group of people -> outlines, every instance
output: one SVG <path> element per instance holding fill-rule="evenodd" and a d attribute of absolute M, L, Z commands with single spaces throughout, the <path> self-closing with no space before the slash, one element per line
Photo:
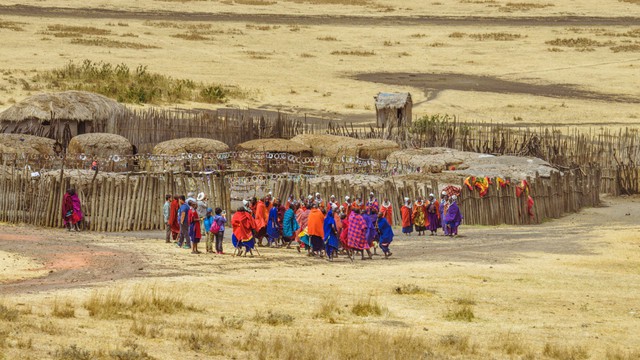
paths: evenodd
<path fill-rule="evenodd" d="M 181 195 L 165 195 L 165 202 L 163 208 L 163 214 L 166 227 L 166 234 L 165 239 L 167 243 L 171 243 L 171 240 L 175 241 L 176 246 L 180 248 L 191 249 L 192 254 L 200 254 L 199 244 L 203 236 L 206 238 L 206 253 L 224 254 L 223 247 L 223 241 L 225 229 L 225 224 L 227 223 L 226 212 L 219 208 L 213 209 L 207 206 L 207 196 L 203 193 L 199 193 L 196 198 L 194 193 L 188 193 L 187 196 Z"/>
<path fill-rule="evenodd" d="M 238 209 L 231 219 L 233 231 L 232 240 L 239 254 L 252 254 L 256 246 L 263 246 L 266 238 L 266 246 L 275 247 L 295 245 L 299 251 L 305 250 L 309 256 L 325 257 L 331 262 L 340 252 L 352 260 L 358 253 L 363 260 L 372 258 L 371 249 L 376 254 L 379 246 L 386 258 L 392 255 L 389 247 L 394 237 L 392 228 L 393 218 L 390 200 L 386 199 L 380 204 L 371 192 L 369 199 L 365 202 L 358 198 L 352 202 L 348 195 L 341 204 L 333 194 L 326 202 L 319 193 L 296 200 L 292 195 L 283 203 L 270 193 L 261 199 L 255 198 L 243 201 L 243 206 Z"/>
<path fill-rule="evenodd" d="M 445 192 L 442 192 L 440 200 L 436 199 L 434 194 L 429 194 L 428 199 L 424 200 L 419 196 L 414 203 L 408 198 L 404 198 L 404 204 L 401 209 L 402 221 L 402 232 L 407 235 L 411 234 L 415 230 L 420 235 L 425 235 L 428 230 L 431 236 L 437 235 L 438 229 L 441 228 L 445 236 L 458 236 L 458 228 L 462 221 L 463 217 L 457 202 L 457 196 L 454 194 L 450 196 Z"/>
<path fill-rule="evenodd" d="M 232 231 L 231 238 L 235 255 L 252 255 L 261 246 L 296 248 L 300 252 L 304 249 L 309 256 L 326 257 L 330 262 L 341 253 L 353 260 L 358 253 L 363 260 L 372 258 L 380 247 L 385 259 L 392 255 L 390 245 L 394 239 L 393 224 L 393 207 L 386 197 L 380 204 L 372 191 L 366 201 L 359 197 L 352 199 L 347 195 L 341 203 L 333 194 L 325 201 L 319 193 L 298 199 L 291 196 L 283 203 L 270 192 L 262 198 L 245 199 L 230 220 Z M 175 240 L 176 246 L 190 249 L 194 253 L 200 253 L 198 246 L 202 237 L 206 238 L 206 253 L 223 254 L 223 240 L 227 221 L 226 212 L 219 208 L 213 209 L 207 206 L 206 194 L 200 193 L 196 198 L 192 192 L 187 195 L 167 195 L 163 210 L 166 224 L 166 241 Z M 428 231 L 435 236 L 440 228 L 446 236 L 457 236 L 462 217 L 456 195 L 449 196 L 444 191 L 438 201 L 431 193 L 426 201 L 419 197 L 413 202 L 407 197 L 401 209 L 402 232 L 408 236 L 415 230 L 422 236 Z"/>

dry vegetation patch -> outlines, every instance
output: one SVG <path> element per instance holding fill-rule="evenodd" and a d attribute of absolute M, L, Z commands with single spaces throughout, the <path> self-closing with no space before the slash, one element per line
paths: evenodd
<path fill-rule="evenodd" d="M 11 21 L 0 19 L 0 29 L 6 29 L 14 31 L 24 31 L 23 25 L 26 25 L 26 23 L 20 22 Z"/>
<path fill-rule="evenodd" d="M 634 4 L 640 5 L 640 0 L 619 0 L 620 2 L 624 2 Z"/>
<path fill-rule="evenodd" d="M 80 90 L 98 93 L 122 102 L 131 103 L 176 103 L 184 100 L 208 103 L 223 103 L 230 97 L 243 97 L 242 92 L 237 88 L 215 84 L 207 84 L 185 79 L 175 79 L 171 77 L 147 71 L 147 66 L 140 65 L 135 70 L 131 70 L 126 64 L 113 65 L 109 63 L 85 60 L 81 63 L 70 62 L 61 68 L 38 73 L 33 80 L 37 82 L 44 82 L 47 88 L 58 90 Z"/>
<path fill-rule="evenodd" d="M 602 42 L 595 40 L 583 37 L 579 37 L 577 38 L 557 38 L 553 40 L 547 41 L 544 43 L 557 47 L 568 47 L 573 48 L 577 51 L 594 51 L 594 47 L 599 47 L 610 46 L 614 44 L 612 41 Z"/>
<path fill-rule="evenodd" d="M 168 290 L 166 294 L 155 287 L 137 287 L 130 296 L 124 296 L 121 290 L 116 288 L 99 291 L 94 291 L 83 306 L 88 311 L 90 316 L 103 319 L 131 318 L 133 314 L 150 313 L 157 313 L 170 314 L 189 310 L 193 311 L 197 309 L 186 305 L 181 298 L 174 295 Z"/>
<path fill-rule="evenodd" d="M 48 34 L 52 35 L 56 37 L 81 37 L 85 35 L 103 36 L 112 34 L 111 30 L 98 28 L 89 26 L 74 26 L 59 24 L 56 24 L 47 26 L 47 31 L 43 32 L 44 34 Z"/>
<path fill-rule="evenodd" d="M 382 315 L 385 310 L 377 301 L 370 297 L 367 299 L 361 299 L 356 301 L 353 305 L 351 309 L 352 314 L 363 317 L 372 316 L 378 316 Z"/>
<path fill-rule="evenodd" d="M 295 319 L 292 315 L 285 313 L 279 312 L 275 312 L 269 309 L 266 314 L 256 313 L 252 320 L 256 322 L 269 325 L 274 326 L 286 325 L 287 326 L 292 324 Z"/>
<path fill-rule="evenodd" d="M 615 46 L 610 48 L 613 52 L 617 53 L 620 52 L 640 52 L 640 44 L 636 43 L 637 44 L 632 44 Z"/>
<path fill-rule="evenodd" d="M 523 38 L 521 34 L 501 32 L 496 32 L 492 33 L 469 34 L 470 38 L 480 41 L 490 40 L 501 41 L 511 41 Z"/>
<path fill-rule="evenodd" d="M 337 50 L 331 52 L 331 55 L 353 56 L 363 56 L 363 57 L 376 55 L 377 54 L 373 51 L 361 50 Z"/>
<path fill-rule="evenodd" d="M 589 354 L 586 348 L 582 346 L 575 346 L 563 344 L 551 343 L 546 343 L 542 352 L 544 355 L 553 359 L 564 360 L 580 360 L 589 358 Z"/>
<path fill-rule="evenodd" d="M 338 39 L 336 37 L 332 36 L 321 36 L 323 37 L 318 37 L 315 39 L 322 41 L 338 41 Z"/>
<path fill-rule="evenodd" d="M 107 38 L 101 37 L 97 37 L 93 38 L 74 38 L 71 40 L 71 44 L 83 45 L 88 46 L 95 46 L 113 48 L 142 49 L 157 49 L 160 47 L 153 45 L 149 45 L 140 43 L 124 41 L 112 40 Z"/>
<path fill-rule="evenodd" d="M 555 6 L 551 3 L 542 4 L 538 3 L 517 3 L 509 2 L 497 9 L 502 12 L 528 11 L 535 9 L 540 9 Z"/>

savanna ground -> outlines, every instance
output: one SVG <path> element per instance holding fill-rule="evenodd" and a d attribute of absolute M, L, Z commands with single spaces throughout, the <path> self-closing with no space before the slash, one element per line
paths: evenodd
<path fill-rule="evenodd" d="M 0 110 L 29 94 L 72 87 L 71 80 L 45 76 L 47 72 L 60 68 L 72 61 L 79 65 L 84 59 L 116 65 L 125 63 L 132 71 L 142 64 L 150 72 L 205 84 L 219 84 L 235 90 L 223 100 L 230 106 L 276 109 L 353 120 L 373 120 L 373 96 L 380 91 L 412 91 L 415 115 L 444 113 L 466 119 L 523 124 L 593 124 L 634 125 L 640 121 L 640 91 L 636 85 L 640 80 L 640 5 L 637 0 L 570 1 L 442 0 L 438 1 L 316 0 L 204 0 L 96 1 L 29 0 L 4 2 L 0 7 L 0 32 L 3 54 L 0 60 Z M 207 98 L 196 93 L 177 100 L 151 100 L 161 106 L 216 107 L 220 104 L 201 104 Z"/>
<path fill-rule="evenodd" d="M 0 228 L 0 358 L 40 359 L 249 358 L 329 359 L 497 358 L 630 359 L 640 358 L 640 246 L 639 199 L 605 199 L 605 205 L 534 227 L 464 227 L 458 239 L 397 237 L 392 258 L 350 262 L 342 257 L 335 263 L 304 257 L 294 251 L 262 249 L 263 257 L 235 259 L 230 256 L 194 256 L 163 243 L 159 233 L 100 234 L 76 233 L 3 224 Z M 79 65 L 85 59 L 114 66 L 103 87 L 125 83 L 115 65 L 125 63 L 133 74 L 140 64 L 161 77 L 150 80 L 161 89 L 195 86 L 176 98 L 162 96 L 149 102 L 155 105 L 192 107 L 249 106 L 355 120 L 373 120 L 373 95 L 380 91 L 411 91 L 416 115 L 443 113 L 466 119 L 521 123 L 636 126 L 640 118 L 640 24 L 638 0 L 572 1 L 441 0 L 437 1 L 314 0 L 130 1 L 23 0 L 0 3 L 0 111 L 29 94 L 75 87 L 91 78 L 68 79 L 51 72 L 71 62 Z M 217 84 L 228 90 L 224 98 L 217 97 Z"/>
<path fill-rule="evenodd" d="M 443 358 L 500 359 L 637 359 L 640 355 L 640 303 L 640 247 L 639 226 L 640 203 L 637 198 L 605 199 L 604 205 L 533 227 L 499 227 L 464 226 L 459 238 L 398 236 L 393 244 L 394 255 L 390 259 L 358 260 L 352 262 L 343 256 L 332 263 L 300 254 L 294 250 L 261 248 L 262 257 L 235 258 L 230 255 L 194 255 L 165 243 L 160 232 L 120 234 L 70 233 L 60 230 L 4 225 L 0 229 L 0 263 L 3 279 L 0 313 L 0 353 L 7 359 L 80 359 L 211 358 L 358 359 Z"/>

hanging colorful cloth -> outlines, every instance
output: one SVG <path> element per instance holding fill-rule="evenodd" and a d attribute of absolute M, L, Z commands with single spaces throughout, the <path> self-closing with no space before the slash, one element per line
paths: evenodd
<path fill-rule="evenodd" d="M 491 183 L 488 177 L 483 177 L 485 178 L 477 178 L 475 183 L 474 186 L 479 190 L 480 196 L 481 197 L 483 197 L 487 195 L 490 183 Z"/>
<path fill-rule="evenodd" d="M 527 195 L 529 195 L 530 191 L 529 185 L 527 181 L 523 179 L 519 185 L 516 185 L 516 197 L 520 197 L 523 192 Z"/>
<path fill-rule="evenodd" d="M 532 209 L 533 209 L 534 202 L 533 198 L 529 195 L 528 196 L 527 203 L 529 216 L 533 219 L 535 217 Z"/>
<path fill-rule="evenodd" d="M 504 188 L 509 184 L 509 181 L 507 180 L 505 180 L 499 177 L 497 177 L 496 180 L 496 187 L 497 189 Z"/>
<path fill-rule="evenodd" d="M 473 187 L 475 183 L 476 179 L 475 177 L 471 176 L 472 177 L 467 177 L 464 181 L 464 185 L 466 185 L 469 190 L 472 191 L 473 191 Z"/>

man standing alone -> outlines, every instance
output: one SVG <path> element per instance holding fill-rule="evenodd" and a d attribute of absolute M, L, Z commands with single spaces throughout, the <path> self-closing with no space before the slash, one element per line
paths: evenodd
<path fill-rule="evenodd" d="M 168 194 L 166 195 L 165 196 L 165 202 L 163 208 L 163 214 L 165 226 L 166 238 L 165 237 L 166 243 L 170 243 L 171 233 L 173 232 L 171 231 L 170 214 L 171 202 L 172 196 Z"/>

